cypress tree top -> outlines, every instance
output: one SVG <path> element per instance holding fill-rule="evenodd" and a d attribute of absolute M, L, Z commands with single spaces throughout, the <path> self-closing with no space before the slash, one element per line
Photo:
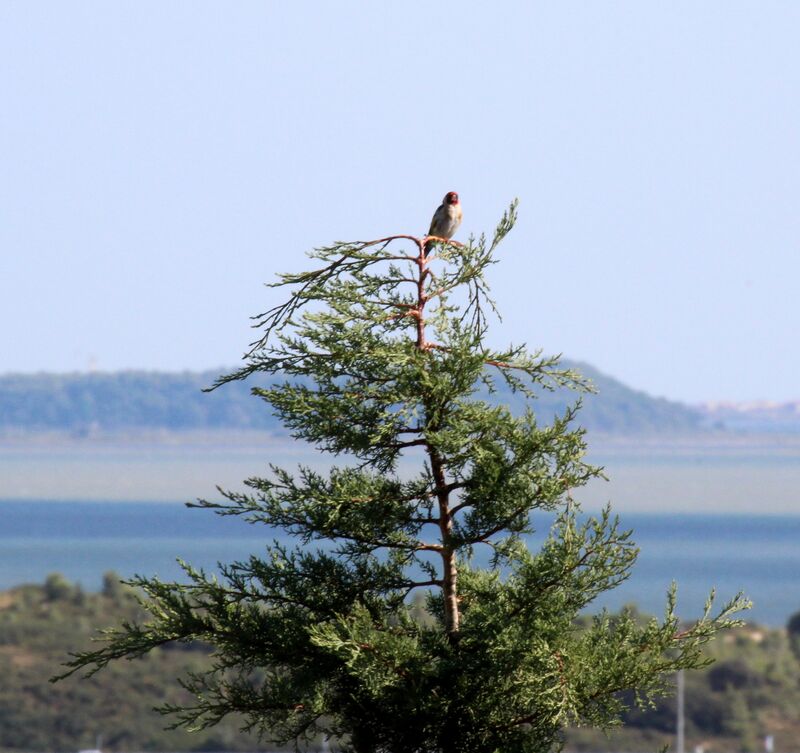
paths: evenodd
<path fill-rule="evenodd" d="M 426 256 L 426 237 L 394 236 L 368 242 L 338 243 L 310 254 L 319 264 L 312 272 L 282 275 L 276 285 L 290 288 L 288 299 L 255 319 L 262 333 L 239 371 L 221 378 L 216 385 L 266 374 L 271 386 L 254 388 L 296 437 L 337 458 L 330 471 L 276 468 L 246 481 L 248 492 L 222 492 L 224 500 L 198 503 L 226 515 L 240 515 L 298 539 L 294 548 L 279 540 L 248 560 L 224 565 L 219 580 L 186 566 L 188 585 L 137 577 L 151 621 L 109 631 L 100 650 L 79 654 L 69 666 L 94 671 L 115 658 L 138 655 L 166 642 L 204 640 L 215 648 L 215 670 L 183 680 L 195 701 L 174 711 L 180 724 L 210 726 L 229 713 L 240 713 L 245 724 L 278 743 L 328 733 L 352 751 L 550 751 L 568 724 L 614 725 L 622 708 L 619 692 L 633 689 L 642 704 L 664 690 L 669 672 L 703 665 L 702 646 L 745 603 L 738 597 L 710 618 L 711 600 L 699 622 L 681 630 L 670 591 L 663 620 L 642 622 L 631 614 L 578 617 L 597 595 L 627 578 L 637 555 L 634 543 L 608 511 L 582 521 L 570 493 L 601 472 L 584 461 L 584 433 L 572 424 L 579 404 L 551 420 L 535 415 L 536 393 L 561 384 L 586 389 L 579 375 L 558 367 L 557 360 L 514 346 L 498 350 L 487 345 L 487 315 L 495 312 L 485 278 L 499 244 L 516 221 L 516 202 L 503 217 L 490 241 L 483 236 L 464 245 L 443 240 Z M 501 382 L 530 400 L 522 416 L 485 399 Z M 537 512 L 550 514 L 551 532 L 536 551 L 528 547 Z"/>

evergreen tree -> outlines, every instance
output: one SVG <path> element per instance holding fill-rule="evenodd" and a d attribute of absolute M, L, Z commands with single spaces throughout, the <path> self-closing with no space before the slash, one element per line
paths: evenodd
<path fill-rule="evenodd" d="M 106 631 L 103 647 L 75 657 L 70 670 L 95 671 L 116 658 L 139 656 L 169 641 L 205 641 L 215 649 L 215 670 L 182 679 L 194 702 L 171 709 L 180 725 L 208 727 L 232 712 L 242 715 L 244 725 L 277 742 L 331 735 L 352 752 L 548 751 L 556 748 L 567 724 L 615 725 L 623 708 L 622 692 L 633 690 L 642 705 L 666 690 L 671 672 L 704 664 L 701 648 L 744 602 L 738 598 L 719 611 L 681 630 L 670 592 L 664 619 L 643 622 L 630 614 L 577 618 L 596 596 L 627 578 L 638 550 L 607 509 L 597 518 L 582 519 L 570 492 L 601 473 L 584 461 L 584 433 L 572 425 L 577 406 L 543 423 L 532 409 L 537 392 L 557 386 L 585 387 L 577 374 L 559 368 L 557 361 L 515 346 L 496 350 L 487 343 L 487 315 L 495 310 L 484 278 L 498 245 L 515 223 L 514 203 L 490 239 L 439 243 L 434 255 L 425 255 L 425 238 L 395 236 L 368 242 L 338 243 L 310 254 L 321 263 L 314 271 L 282 275 L 276 286 L 289 286 L 288 300 L 255 319 L 263 335 L 246 357 L 244 367 L 214 385 L 269 374 L 268 386 L 254 388 L 296 437 L 343 461 L 328 471 L 271 467 L 268 475 L 247 479 L 248 492 L 222 492 L 223 500 L 198 504 L 276 529 L 283 535 L 260 556 L 222 566 L 219 579 L 186 565 L 188 584 L 136 577 L 152 620 Z M 529 409 L 521 416 L 486 400 L 500 383 L 529 399 Z M 550 529 L 541 546 L 530 550 L 526 539 L 545 518 Z"/>

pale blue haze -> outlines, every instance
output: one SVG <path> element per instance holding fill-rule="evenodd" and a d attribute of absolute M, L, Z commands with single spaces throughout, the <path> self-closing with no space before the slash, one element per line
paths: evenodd
<path fill-rule="evenodd" d="M 783 2 L 445 3 L 51 2 L 0 3 L 0 372 L 100 368 L 200 369 L 234 365 L 252 338 L 247 319 L 276 301 L 262 286 L 276 271 L 302 268 L 304 250 L 333 240 L 426 230 L 431 213 L 447 189 L 461 192 L 466 217 L 459 237 L 491 229 L 510 199 L 521 198 L 520 221 L 491 277 L 506 320 L 495 338 L 519 341 L 584 360 L 638 388 L 676 399 L 800 399 L 800 306 L 796 305 L 800 272 L 800 4 Z"/>

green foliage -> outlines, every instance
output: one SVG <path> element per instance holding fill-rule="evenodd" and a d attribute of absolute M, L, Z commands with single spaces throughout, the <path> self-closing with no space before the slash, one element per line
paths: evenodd
<path fill-rule="evenodd" d="M 789 617 L 787 624 L 787 631 L 789 638 L 791 647 L 796 657 L 800 660 L 800 610 Z"/>
<path fill-rule="evenodd" d="M 791 750 L 800 736 L 800 683 L 800 662 L 791 652 L 790 637 L 783 631 L 746 626 L 733 631 L 707 646 L 706 653 L 715 662 L 703 670 L 685 674 L 686 749 L 699 745 L 721 753 L 740 753 L 744 750 L 763 750 L 762 740 L 768 734 L 774 735 L 776 750 Z M 648 708 L 630 708 L 622 714 L 625 726 L 608 737 L 591 730 L 570 730 L 567 751 L 585 751 L 593 753 L 654 750 L 661 744 L 674 741 L 676 717 L 675 697 L 669 697 Z"/>
<path fill-rule="evenodd" d="M 570 492 L 601 473 L 584 461 L 584 432 L 573 425 L 575 405 L 554 417 L 535 413 L 537 396 L 558 388 L 586 389 L 580 375 L 518 345 L 498 350 L 486 344 L 487 316 L 494 309 L 485 278 L 497 246 L 515 223 L 514 204 L 492 237 L 448 244 L 426 258 L 423 239 L 400 237 L 330 246 L 312 253 L 320 265 L 311 272 L 282 275 L 277 285 L 292 288 L 288 299 L 256 319 L 263 332 L 240 370 L 217 381 L 218 385 L 264 376 L 266 385 L 254 389 L 295 437 L 345 462 L 324 474 L 303 466 L 294 472 L 272 466 L 268 475 L 247 479 L 247 493 L 222 492 L 224 500 L 200 505 L 282 529 L 299 540 L 293 549 L 274 543 L 265 554 L 224 566 L 220 579 L 186 566 L 188 585 L 136 577 L 149 617 L 106 631 L 104 646 L 78 655 L 69 667 L 93 673 L 120 658 L 140 657 L 167 644 L 201 641 L 213 647 L 212 670 L 187 673 L 182 681 L 193 702 L 167 705 L 181 727 L 206 729 L 239 712 L 247 728 L 279 743 L 333 734 L 351 751 L 514 751 L 543 753 L 557 747 L 567 725 L 615 726 L 625 708 L 623 693 L 632 690 L 634 703 L 645 707 L 666 690 L 671 672 L 705 665 L 702 648 L 745 602 L 737 599 L 688 627 L 679 626 L 671 591 L 662 620 L 603 614 L 588 622 L 577 618 L 596 596 L 628 577 L 637 548 L 609 511 L 580 525 Z M 533 532 L 532 512 L 552 514 L 550 535 L 538 551 L 529 551 L 522 537 Z M 517 411 L 486 398 L 508 390 L 526 407 Z M 479 546 L 493 553 L 490 568 L 476 568 L 472 556 Z M 397 472 L 400 457 L 418 461 L 417 474 L 401 477 Z M 426 620 L 409 595 L 426 592 Z"/>
<path fill-rule="evenodd" d="M 44 584 L 23 586 L 0 593 L 0 737 L 5 751 L 70 750 L 93 747 L 97 734 L 102 735 L 104 750 L 255 750 L 257 743 L 238 732 L 236 720 L 229 720 L 209 730 L 190 734 L 182 730 L 164 731 L 164 718 L 150 709 L 154 703 L 177 703 L 180 697 L 173 678 L 190 667 L 199 672 L 211 667 L 212 657 L 202 644 L 167 645 L 148 657 L 116 667 L 87 681 L 77 679 L 53 686 L 46 681 L 66 651 L 87 644 L 96 626 L 144 617 L 131 589 L 122 585 L 115 573 L 107 573 L 103 583 L 113 584 L 115 595 L 84 593 L 75 583 L 60 601 L 47 598 Z M 687 674 L 686 708 L 688 748 L 703 742 L 718 753 L 741 753 L 742 739 L 734 731 L 745 729 L 751 737 L 774 733 L 778 750 L 788 750 L 800 736 L 800 684 L 800 665 L 791 652 L 784 631 L 745 628 L 708 645 L 708 653 L 718 661 L 708 669 Z M 675 713 L 674 698 L 666 698 L 654 708 L 632 708 L 623 714 L 624 726 L 609 737 L 587 728 L 569 730 L 567 750 L 593 753 L 655 750 L 674 737 Z M 739 688 L 715 689 L 709 673 L 729 663 L 744 664 L 754 681 Z M 429 622 L 433 618 L 424 606 L 425 594 L 420 591 L 413 604 L 415 621 Z M 74 597 L 81 592 L 83 597 L 78 604 Z M 632 695 L 624 700 L 633 705 Z"/>
<path fill-rule="evenodd" d="M 151 708 L 156 704 L 187 702 L 188 696 L 175 686 L 174 677 L 185 672 L 203 670 L 210 665 L 207 648 L 191 643 L 192 651 L 177 651 L 166 646 L 139 660 L 117 666 L 89 681 L 74 679 L 53 686 L 48 680 L 68 651 L 90 646 L 90 637 L 107 621 L 141 620 L 146 616 L 130 588 L 120 585 L 117 575 L 108 572 L 104 582 L 117 584 L 107 593 L 89 594 L 57 574 L 50 575 L 43 585 L 25 585 L 0 594 L 0 739 L 4 750 L 29 751 L 74 750 L 92 748 L 99 734 L 106 750 L 255 750 L 256 742 L 239 732 L 233 719 L 213 732 L 192 735 L 184 730 L 165 731 L 163 717 Z"/>

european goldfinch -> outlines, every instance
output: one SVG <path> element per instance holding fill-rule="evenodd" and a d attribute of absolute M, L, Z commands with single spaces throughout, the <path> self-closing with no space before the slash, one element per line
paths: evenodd
<path fill-rule="evenodd" d="M 442 202 L 433 215 L 428 235 L 449 240 L 456 232 L 462 221 L 462 210 L 457 192 L 450 191 L 445 196 Z M 425 243 L 424 254 L 428 255 L 435 242 L 431 240 Z"/>

